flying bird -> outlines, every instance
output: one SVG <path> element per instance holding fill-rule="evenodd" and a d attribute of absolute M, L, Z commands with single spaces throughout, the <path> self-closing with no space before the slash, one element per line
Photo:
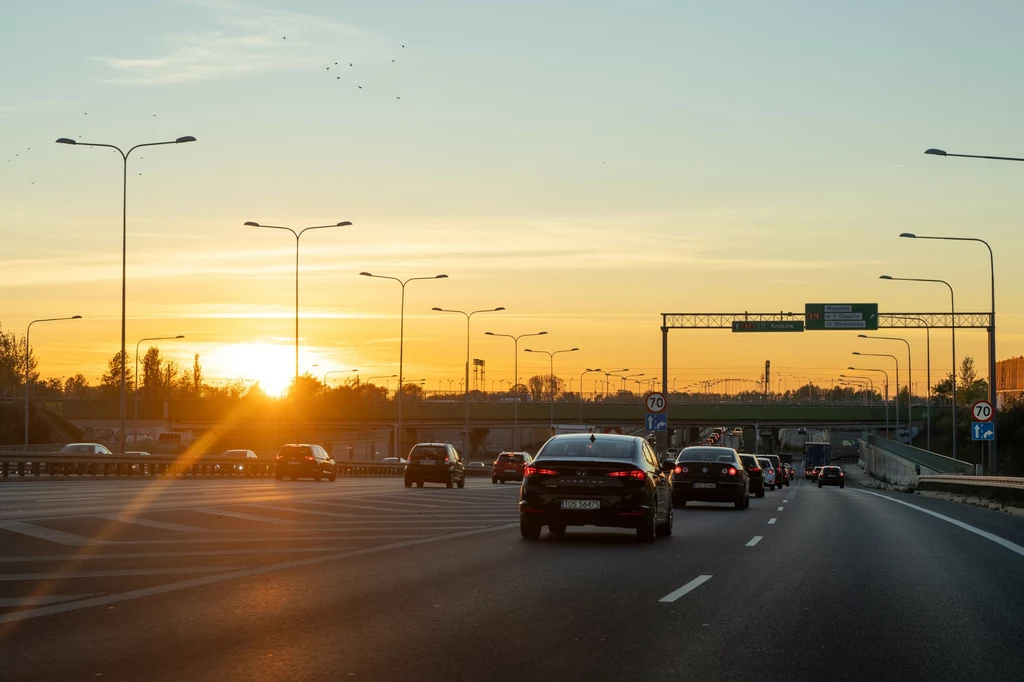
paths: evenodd
<path fill-rule="evenodd" d="M 356 86 L 360 89 L 362 89 L 363 86 L 359 85 L 361 86 Z"/>
<path fill-rule="evenodd" d="M 349 63 L 349 66 L 351 67 L 354 65 L 351 63 Z"/>
<path fill-rule="evenodd" d="M 334 65 L 338 65 L 337 61 L 336 63 L 335 61 Z"/>
<path fill-rule="evenodd" d="M 395 98 L 400 100 L 401 98 L 402 97 L 397 97 Z"/>
<path fill-rule="evenodd" d="M 390 61 L 393 63 L 395 63 L 395 60 L 393 59 Z"/>
<path fill-rule="evenodd" d="M 340 77 L 336 77 L 336 79 L 340 80 Z"/>
<path fill-rule="evenodd" d="M 405 47 L 404 43 L 403 45 L 401 45 L 402 48 L 406 48 Z"/>

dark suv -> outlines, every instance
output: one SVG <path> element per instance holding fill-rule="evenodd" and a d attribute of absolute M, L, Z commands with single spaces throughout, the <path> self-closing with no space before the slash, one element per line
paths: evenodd
<path fill-rule="evenodd" d="M 410 452 L 404 472 L 404 484 L 408 489 L 414 483 L 421 488 L 426 482 L 443 483 L 450 489 L 456 485 L 460 488 L 465 488 L 465 466 L 454 447 L 450 444 L 438 443 L 421 443 L 415 445 Z"/>
<path fill-rule="evenodd" d="M 778 455 L 763 455 L 772 462 L 776 475 L 776 486 L 780 488 L 784 485 L 789 486 L 790 484 L 790 478 L 787 469 L 782 464 Z"/>
<path fill-rule="evenodd" d="M 764 472 L 757 460 L 757 456 L 750 454 L 739 454 L 740 459 L 749 476 L 750 480 L 749 487 L 750 493 L 762 499 L 765 495 L 765 483 Z"/>
<path fill-rule="evenodd" d="M 819 489 L 824 485 L 837 485 L 841 488 L 845 488 L 845 475 L 841 468 L 837 466 L 826 466 L 821 469 L 817 479 Z"/>
<path fill-rule="evenodd" d="M 314 444 L 289 444 L 282 447 L 275 459 L 275 480 L 281 480 L 286 476 L 293 480 L 300 478 L 311 478 L 316 481 L 326 478 L 330 481 L 336 480 L 337 474 L 337 464 L 321 446 Z"/>
<path fill-rule="evenodd" d="M 532 462 L 530 454 L 526 452 L 501 452 L 492 465 L 491 478 L 492 484 L 503 483 L 507 480 L 523 481 L 523 468 Z"/>

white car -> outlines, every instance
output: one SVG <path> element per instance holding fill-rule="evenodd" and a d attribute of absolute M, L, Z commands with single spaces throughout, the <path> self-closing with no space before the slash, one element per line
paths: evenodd
<path fill-rule="evenodd" d="M 253 460 L 259 459 L 254 451 L 247 449 L 229 449 L 220 454 L 220 457 L 235 459 L 242 458 Z M 218 473 L 228 474 L 231 473 L 244 474 L 246 469 L 246 465 L 241 463 L 225 464 L 215 463 L 214 470 Z"/>
<path fill-rule="evenodd" d="M 403 458 L 395 457 L 386 457 L 379 462 L 382 464 L 389 464 L 393 465 L 406 464 L 407 460 Z"/>
<path fill-rule="evenodd" d="M 776 474 L 771 460 L 764 458 L 758 458 L 758 461 L 764 472 L 764 485 L 773 491 L 776 489 Z"/>

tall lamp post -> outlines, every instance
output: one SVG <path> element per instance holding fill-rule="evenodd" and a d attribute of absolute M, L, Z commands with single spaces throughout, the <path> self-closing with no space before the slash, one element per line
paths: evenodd
<path fill-rule="evenodd" d="M 176 340 L 185 338 L 184 335 L 175 335 L 177 336 L 153 337 L 149 337 L 141 339 L 137 342 L 135 358 L 134 387 L 134 410 L 133 421 L 137 422 L 139 409 L 139 389 L 138 368 L 140 347 L 142 342 L 149 341 Z"/>
<path fill-rule="evenodd" d="M 127 191 L 127 165 L 129 155 L 136 149 L 147 147 L 195 142 L 196 138 L 192 136 L 183 136 L 170 141 L 138 144 L 129 148 L 127 152 L 115 145 L 99 143 L 82 143 L 70 138 L 58 138 L 55 143 L 77 146 L 98 147 L 114 149 L 122 156 L 123 163 L 122 192 L 122 259 L 121 314 L 121 359 L 120 416 L 120 453 L 125 452 L 126 408 L 127 395 L 126 374 L 126 268 L 127 240 L 126 217 Z"/>
<path fill-rule="evenodd" d="M 31 321 L 28 325 L 25 338 L 25 402 L 24 409 L 25 413 L 24 422 L 24 444 L 29 446 L 29 397 L 31 377 L 30 354 L 30 334 L 32 325 L 36 323 L 62 321 L 82 319 L 81 314 L 68 317 L 39 319 Z"/>
<path fill-rule="evenodd" d="M 327 388 L 327 378 L 330 374 L 339 373 L 357 373 L 359 369 L 352 369 L 348 370 L 332 370 L 325 372 L 323 379 L 323 384 L 325 391 Z"/>
<path fill-rule="evenodd" d="M 897 356 L 889 354 L 865 353 L 854 351 L 853 355 L 864 357 L 887 357 L 892 359 L 895 364 L 895 383 L 896 387 L 895 410 L 895 418 L 897 434 L 897 438 L 899 438 L 900 420 L 900 415 L 899 410 L 900 406 L 899 395 L 900 391 L 899 376 L 899 365 Z"/>
<path fill-rule="evenodd" d="M 371 384 L 374 379 L 384 378 L 388 379 L 395 378 L 399 375 L 395 374 L 391 375 L 378 375 L 369 377 L 366 381 L 366 384 Z M 385 399 L 388 389 L 386 387 Z"/>
<path fill-rule="evenodd" d="M 622 385 L 622 389 L 626 391 L 627 382 L 635 380 L 639 377 L 645 376 L 645 373 L 639 373 L 637 374 L 627 375 L 623 377 Z M 637 380 L 636 382 L 639 387 L 640 381 Z M 640 390 L 638 387 L 638 391 Z"/>
<path fill-rule="evenodd" d="M 526 337 L 547 335 L 546 331 L 516 335 L 495 333 L 488 331 L 485 335 L 497 337 L 503 337 L 512 339 L 514 343 L 514 376 L 512 388 L 516 390 L 513 398 L 514 412 L 513 450 L 519 450 L 518 409 L 519 396 L 518 357 L 518 340 Z"/>
<path fill-rule="evenodd" d="M 297 231 L 289 227 L 266 225 L 251 221 L 246 221 L 245 226 L 261 228 L 283 230 L 291 233 L 295 239 L 295 375 L 295 381 L 299 376 L 299 252 L 300 238 L 306 231 L 348 226 L 353 224 L 347 220 L 335 224 L 306 227 Z"/>
<path fill-rule="evenodd" d="M 555 397 L 555 378 L 553 370 L 553 361 L 555 354 L 573 352 L 579 351 L 578 346 L 570 349 L 565 349 L 553 351 L 537 350 L 526 348 L 524 352 L 548 354 L 549 358 L 549 396 L 550 416 L 549 420 L 552 429 L 554 425 L 553 412 Z"/>
<path fill-rule="evenodd" d="M 994 263 L 993 251 L 988 242 L 979 238 L 963 237 L 924 236 L 910 233 L 902 233 L 900 237 L 905 238 L 950 241 L 964 241 L 977 242 L 985 245 L 988 250 L 990 258 L 990 274 L 991 304 L 990 325 L 988 329 L 988 352 L 989 398 L 994 410 L 992 417 L 994 423 L 997 413 L 998 405 L 996 359 L 996 317 Z M 990 456 L 990 475 L 997 475 L 997 429 L 993 428 L 993 438 L 988 444 Z M 975 157 L 968 155 L 947 154 L 943 151 L 943 156 L 966 156 L 970 158 L 994 158 L 1002 160 L 1022 161 L 1024 159 L 992 157 Z M 942 151 L 933 149 L 925 153 L 934 154 Z"/>
<path fill-rule="evenodd" d="M 885 408 L 886 430 L 886 436 L 889 437 L 888 401 L 889 399 L 889 376 L 886 370 L 871 368 L 859 368 L 851 366 L 847 370 L 866 372 L 881 372 L 885 377 L 885 397 L 884 402 Z"/>
<path fill-rule="evenodd" d="M 403 383 L 404 377 L 404 305 L 406 288 L 407 284 L 413 281 L 447 279 L 449 275 L 439 274 L 434 276 L 414 277 L 403 280 L 396 277 L 381 275 L 376 275 L 366 271 L 360 272 L 360 276 L 390 280 L 397 282 L 401 287 L 400 330 L 400 356 L 398 380 L 398 386 L 396 391 L 397 413 L 395 448 L 393 455 L 401 457 L 402 445 L 402 398 L 404 391 Z"/>
<path fill-rule="evenodd" d="M 580 380 L 580 423 L 583 424 L 583 407 L 584 403 L 583 380 L 584 376 L 589 373 L 603 373 L 602 368 L 596 368 L 592 369 L 588 368 L 583 372 L 581 373 Z"/>
<path fill-rule="evenodd" d="M 470 395 L 469 380 L 471 353 L 470 350 L 470 322 L 473 315 L 485 313 L 504 311 L 503 305 L 495 308 L 470 311 L 466 311 L 451 309 L 445 309 L 438 307 L 433 307 L 431 311 L 460 314 L 465 316 L 467 325 L 466 348 L 465 377 L 465 390 L 464 394 L 465 404 L 465 425 L 464 442 L 463 447 L 468 456 L 469 452 L 470 442 Z"/>
<path fill-rule="evenodd" d="M 864 334 L 859 334 L 858 338 L 872 339 L 903 342 L 907 346 L 908 358 L 907 382 L 908 392 L 908 405 L 907 428 L 912 434 L 912 387 L 913 381 L 911 345 L 907 340 L 901 337 L 871 336 Z M 897 393 L 897 402 L 899 397 Z"/>
<path fill-rule="evenodd" d="M 951 383 L 952 398 L 951 407 L 952 429 L 952 458 L 956 460 L 958 451 L 957 440 L 956 403 L 956 377 L 957 369 L 955 336 L 956 326 L 955 297 L 953 287 L 946 281 L 941 279 L 893 277 L 888 275 L 883 275 L 878 278 L 889 281 L 902 281 L 940 283 L 946 286 L 950 293 L 951 315 L 951 334 L 952 356 Z"/>

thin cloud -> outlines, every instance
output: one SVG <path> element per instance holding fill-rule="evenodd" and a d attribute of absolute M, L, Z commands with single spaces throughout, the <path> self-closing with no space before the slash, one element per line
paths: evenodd
<path fill-rule="evenodd" d="M 208 1 L 186 3 L 201 9 L 211 30 L 199 32 L 188 32 L 164 39 L 167 46 L 165 54 L 147 57 L 122 57 L 96 56 L 91 59 L 105 64 L 117 74 L 104 80 L 112 84 L 153 85 L 174 84 L 235 77 L 264 72 L 309 68 L 338 55 L 342 49 L 347 55 L 363 53 L 381 43 L 375 34 L 341 21 L 293 11 L 268 9 L 240 2 Z"/>

